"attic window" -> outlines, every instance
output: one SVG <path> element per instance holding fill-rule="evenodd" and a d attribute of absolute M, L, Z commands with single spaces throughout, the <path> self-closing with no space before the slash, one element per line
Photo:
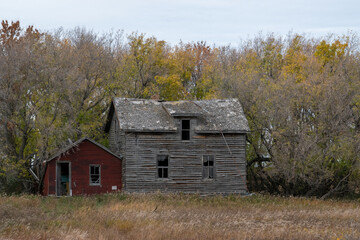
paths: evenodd
<path fill-rule="evenodd" d="M 157 164 L 158 174 L 158 178 L 168 178 L 168 168 L 169 166 L 168 155 L 157 155 Z"/>
<path fill-rule="evenodd" d="M 190 120 L 182 120 L 181 123 L 181 139 L 184 140 L 190 140 Z"/>

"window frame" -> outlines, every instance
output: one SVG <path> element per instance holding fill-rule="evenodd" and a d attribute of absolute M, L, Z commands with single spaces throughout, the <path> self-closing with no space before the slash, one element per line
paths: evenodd
<path fill-rule="evenodd" d="M 156 178 L 159 179 L 163 179 L 161 180 L 168 179 L 169 179 L 169 172 L 170 174 L 169 165 L 170 159 L 168 154 L 157 154 L 156 157 Z M 159 166 L 159 158 L 161 157 L 166 157 L 167 159 L 167 166 Z M 159 174 L 159 169 L 163 169 L 161 170 L 162 172 L 162 176 L 164 176 L 164 169 L 167 169 L 167 177 L 160 177 Z"/>
<path fill-rule="evenodd" d="M 101 186 L 101 165 L 99 164 L 89 164 L 89 185 L 92 186 Z M 92 182 L 92 175 L 96 175 L 97 174 L 92 174 L 91 172 L 91 168 L 93 167 L 98 167 L 99 169 L 99 182 L 97 183 Z"/>
<path fill-rule="evenodd" d="M 212 180 L 216 179 L 216 162 L 215 155 L 207 154 L 203 155 L 202 156 L 202 179 L 205 180 Z M 210 162 L 212 157 L 213 164 L 211 167 L 209 164 L 206 166 L 204 165 L 206 159 L 209 163 Z M 212 168 L 212 177 L 210 177 L 210 171 Z M 206 173 L 206 174 L 203 173 L 207 172 Z"/>
<path fill-rule="evenodd" d="M 187 141 L 191 140 L 191 119 L 181 119 L 180 126 L 181 124 L 181 140 L 183 141 Z M 184 121 L 188 121 L 189 127 L 190 128 L 184 128 L 183 125 L 184 125 L 183 123 Z M 183 133 L 186 132 L 188 133 L 188 140 L 187 138 L 185 139 L 184 140 Z"/>

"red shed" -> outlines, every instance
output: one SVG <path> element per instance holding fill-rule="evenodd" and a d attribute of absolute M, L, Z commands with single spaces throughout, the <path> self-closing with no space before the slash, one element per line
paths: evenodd
<path fill-rule="evenodd" d="M 57 154 L 47 161 L 48 164 L 45 175 L 44 184 L 44 189 L 43 194 L 45 195 L 68 196 L 86 194 L 94 194 L 107 193 L 121 190 L 122 186 L 122 162 L 121 158 L 113 153 L 105 147 L 98 143 L 88 138 L 82 138 Z"/>

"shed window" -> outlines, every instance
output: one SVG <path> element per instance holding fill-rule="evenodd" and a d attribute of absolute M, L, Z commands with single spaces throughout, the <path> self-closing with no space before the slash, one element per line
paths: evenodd
<path fill-rule="evenodd" d="M 181 123 L 181 132 L 182 130 L 181 134 L 182 140 L 190 140 L 190 120 L 182 120 Z"/>
<path fill-rule="evenodd" d="M 168 155 L 157 155 L 157 160 L 158 178 L 168 178 L 168 168 L 169 166 Z"/>
<path fill-rule="evenodd" d="M 90 185 L 100 185 L 101 183 L 101 172 L 100 165 L 90 165 Z"/>
<path fill-rule="evenodd" d="M 215 160 L 214 155 L 203 155 L 203 178 L 206 179 L 214 179 L 215 177 Z"/>

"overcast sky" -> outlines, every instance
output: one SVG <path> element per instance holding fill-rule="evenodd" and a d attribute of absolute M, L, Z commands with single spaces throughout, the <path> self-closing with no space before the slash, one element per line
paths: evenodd
<path fill-rule="evenodd" d="M 180 40 L 186 42 L 203 40 L 210 44 L 214 43 L 218 45 L 230 44 L 234 46 L 240 43 L 240 39 L 246 39 L 254 37 L 258 32 L 267 33 L 272 32 L 278 35 L 285 35 L 290 31 L 298 33 L 304 33 L 311 36 L 324 36 L 328 33 L 344 34 L 349 30 L 360 33 L 360 0 L 354 0 L 222 0 L 180 0 L 174 1 L 166 0 L 91 0 L 1 0 L 0 9 L 0 18 L 12 21 L 19 20 L 22 26 L 32 25 L 41 30 L 53 30 L 59 28 L 70 29 L 78 26 L 93 30 L 98 33 L 121 29 L 127 34 L 136 31 L 176 45 Z"/>

